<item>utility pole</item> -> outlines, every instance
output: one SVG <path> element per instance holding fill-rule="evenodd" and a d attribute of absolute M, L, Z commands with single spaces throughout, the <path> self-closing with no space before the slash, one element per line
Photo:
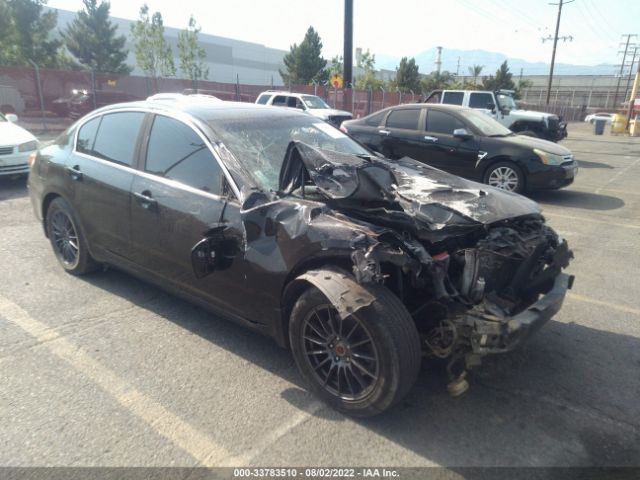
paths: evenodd
<path fill-rule="evenodd" d="M 548 37 L 542 39 L 543 43 L 548 40 L 553 40 L 553 47 L 552 54 L 549 77 L 547 92 L 546 97 L 546 104 L 549 105 L 551 91 L 556 52 L 558 39 L 559 39 L 559 29 L 561 17 L 562 9 L 563 5 L 571 3 L 576 0 L 571 0 L 567 1 L 559 0 L 559 3 L 550 3 L 550 5 L 558 5 L 558 10 L 555 34 L 553 38 Z M 571 41 L 574 39 L 570 36 L 566 37 L 562 37 L 563 41 L 567 40 Z"/>
<path fill-rule="evenodd" d="M 634 67 L 637 55 L 640 50 L 640 46 L 636 45 L 634 48 L 633 53 L 632 60 L 630 65 L 629 74 L 627 78 L 627 81 L 624 93 L 626 99 L 626 95 L 629 91 L 632 76 L 633 76 Z"/>
<path fill-rule="evenodd" d="M 459 75 L 460 65 L 461 58 L 462 57 L 458 56 L 457 61 L 456 75 L 456 79 L 457 79 Z"/>
<path fill-rule="evenodd" d="M 622 79 L 624 71 L 626 64 L 627 53 L 629 52 L 630 42 L 631 38 L 638 36 L 634 34 L 625 34 L 621 36 L 626 38 L 626 42 L 621 42 L 619 46 L 625 45 L 624 51 L 619 51 L 618 54 L 622 53 L 623 57 L 622 62 L 620 66 L 620 70 L 618 74 L 618 79 L 613 102 L 613 107 L 617 109 L 617 100 Z"/>
<path fill-rule="evenodd" d="M 344 76 L 343 83 L 344 87 L 343 94 L 343 110 L 352 111 L 352 98 L 353 64 L 353 0 L 345 0 L 344 7 L 344 41 L 343 60 Z"/>
<path fill-rule="evenodd" d="M 638 91 L 640 84 L 640 62 L 639 60 L 634 82 L 629 100 L 627 115 L 626 128 L 628 131 L 630 124 L 631 117 L 634 107 L 635 101 Z M 635 128 L 638 128 L 637 124 Z"/>

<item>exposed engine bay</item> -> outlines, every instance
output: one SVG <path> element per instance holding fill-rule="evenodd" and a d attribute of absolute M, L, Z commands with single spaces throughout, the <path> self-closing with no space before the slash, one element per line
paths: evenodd
<path fill-rule="evenodd" d="M 362 158 L 322 151 L 308 145 L 291 142 L 280 177 L 281 192 L 309 198 L 323 198 L 337 219 L 354 225 L 351 259 L 353 274 L 360 285 L 370 282 L 383 284 L 399 296 L 415 321 L 421 336 L 424 355 L 449 360 L 448 370 L 452 381 L 463 377 L 466 369 L 476 363 L 480 355 L 510 351 L 558 311 L 567 288 L 571 288 L 573 278 L 561 273 L 573 256 L 566 242 L 546 225 L 537 205 L 524 197 L 496 190 L 446 174 L 408 159 L 395 162 L 374 158 Z"/>

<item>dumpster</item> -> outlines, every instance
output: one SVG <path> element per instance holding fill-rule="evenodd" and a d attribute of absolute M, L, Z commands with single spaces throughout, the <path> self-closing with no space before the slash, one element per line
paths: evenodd
<path fill-rule="evenodd" d="M 595 135 L 603 135 L 605 126 L 606 124 L 606 120 L 604 119 L 596 119 L 594 123 L 594 131 Z"/>

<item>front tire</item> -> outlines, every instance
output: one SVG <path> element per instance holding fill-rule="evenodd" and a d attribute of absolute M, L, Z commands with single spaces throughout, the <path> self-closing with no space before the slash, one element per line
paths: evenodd
<path fill-rule="evenodd" d="M 289 327 L 290 341 L 294 358 L 301 374 L 312 392 L 338 411 L 355 417 L 370 417 L 381 413 L 400 401 L 409 391 L 415 382 L 421 366 L 420 340 L 414 322 L 404 306 L 394 294 L 384 287 L 377 285 L 367 285 L 366 289 L 377 298 L 372 304 L 341 320 L 332 304 L 317 288 L 311 287 L 300 296 L 292 310 Z"/>
<path fill-rule="evenodd" d="M 60 264 L 66 272 L 75 275 L 82 275 L 96 270 L 98 266 L 90 254 L 84 236 L 81 231 L 77 217 L 71 206 L 63 198 L 59 197 L 51 202 L 46 214 L 46 230 L 54 252 Z"/>
<path fill-rule="evenodd" d="M 494 187 L 502 189 L 510 192 L 521 193 L 525 191 L 525 180 L 523 172 L 518 166 L 511 162 L 499 162 L 490 166 L 485 173 L 484 178 L 484 183 Z"/>

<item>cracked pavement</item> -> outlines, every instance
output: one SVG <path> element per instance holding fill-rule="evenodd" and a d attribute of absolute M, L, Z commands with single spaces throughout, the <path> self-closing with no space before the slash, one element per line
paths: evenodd
<path fill-rule="evenodd" d="M 425 364 L 418 382 L 405 401 L 379 418 L 354 421 L 327 408 L 304 390 L 290 355 L 269 339 L 222 320 L 123 273 L 111 269 L 78 279 L 62 272 L 33 214 L 24 181 L 0 179 L 0 461 L 2 466 L 196 466 L 200 465 L 325 466 L 640 466 L 640 284 L 636 279 L 640 264 L 640 138 L 593 136 L 591 125 L 571 124 L 569 138 L 562 143 L 575 151 L 581 168 L 575 184 L 565 190 L 533 194 L 553 227 L 568 239 L 576 257 L 568 272 L 577 276 L 574 288 L 557 317 L 541 329 L 522 350 L 488 359 L 469 375 L 470 389 L 463 397 L 450 398 L 446 392 L 444 374 L 439 366 Z"/>

